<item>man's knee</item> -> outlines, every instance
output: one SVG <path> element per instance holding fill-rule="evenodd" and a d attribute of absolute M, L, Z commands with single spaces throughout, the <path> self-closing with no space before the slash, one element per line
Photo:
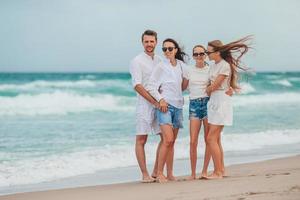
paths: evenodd
<path fill-rule="evenodd" d="M 190 143 L 190 147 L 195 148 L 197 148 L 198 142 L 196 141 L 191 141 Z"/>
<path fill-rule="evenodd" d="M 136 145 L 145 145 L 147 141 L 147 135 L 140 135 L 136 136 Z"/>

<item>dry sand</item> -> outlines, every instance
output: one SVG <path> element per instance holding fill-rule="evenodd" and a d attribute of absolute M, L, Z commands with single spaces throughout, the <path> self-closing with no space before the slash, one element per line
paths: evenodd
<path fill-rule="evenodd" d="M 229 199 L 244 200 L 256 199 L 261 200 L 300 200 L 300 155 L 297 156 L 284 158 L 246 164 L 235 165 L 227 167 L 227 173 L 230 176 L 220 180 L 206 180 L 184 181 L 185 177 L 180 177 L 179 181 L 162 184 L 156 183 L 145 184 L 136 182 L 132 183 L 119 184 L 68 189 L 55 190 L 51 191 L 35 192 L 17 194 L 4 196 L 0 196 L 0 200 L 78 200 L 158 200 L 162 199 L 167 200 L 197 200 L 201 199 L 210 200 L 227 200 Z"/>

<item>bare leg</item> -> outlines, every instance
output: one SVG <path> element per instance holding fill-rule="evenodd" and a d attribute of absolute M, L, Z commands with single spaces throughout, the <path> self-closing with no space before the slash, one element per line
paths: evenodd
<path fill-rule="evenodd" d="M 218 140 L 218 144 L 220 149 L 221 155 L 222 169 L 222 175 L 225 176 L 225 170 L 224 159 L 224 155 L 222 146 L 221 141 L 221 133 Z"/>
<path fill-rule="evenodd" d="M 173 169 L 174 153 L 174 147 L 176 139 L 178 134 L 179 128 L 174 128 L 173 131 L 174 137 L 174 141 L 171 145 L 170 150 L 168 154 L 166 163 L 167 167 L 167 176 L 168 180 L 173 181 L 177 180 L 176 179 L 173 174 Z"/>
<path fill-rule="evenodd" d="M 204 160 L 203 168 L 202 170 L 201 177 L 207 177 L 207 172 L 209 164 L 210 158 L 211 160 L 211 155 L 209 149 L 207 138 L 208 138 L 209 130 L 208 120 L 207 118 L 203 120 L 204 130 L 205 147 L 205 151 Z"/>
<path fill-rule="evenodd" d="M 164 166 L 166 162 L 167 156 L 171 148 L 171 147 L 174 142 L 174 136 L 173 129 L 171 125 L 162 125 L 160 126 L 162 133 L 163 141 L 160 147 L 158 159 L 157 176 L 157 181 L 161 183 L 163 182 L 167 182 L 167 178 L 164 176 L 163 172 Z"/>
<path fill-rule="evenodd" d="M 162 134 L 161 132 L 160 135 L 159 133 L 161 139 L 158 145 L 156 153 L 156 156 L 154 168 L 151 176 L 153 177 L 151 178 L 156 178 L 157 176 L 158 159 L 160 148 L 162 144 L 163 139 Z"/>
<path fill-rule="evenodd" d="M 214 178 L 221 178 L 223 177 L 222 172 L 222 167 L 221 152 L 220 148 L 218 144 L 218 140 L 220 136 L 222 130 L 224 126 L 210 124 L 209 127 L 208 141 L 209 149 L 211 153 L 213 159 L 214 165 L 214 170 L 213 174 L 208 177 L 209 178 L 213 179 Z"/>
<path fill-rule="evenodd" d="M 142 182 L 153 182 L 153 178 L 150 177 L 146 166 L 146 160 L 144 147 L 147 141 L 147 135 L 137 135 L 136 137 L 136 141 L 135 150 L 136 156 L 140 169 L 142 173 Z"/>
<path fill-rule="evenodd" d="M 191 171 L 191 175 L 189 179 L 195 179 L 196 177 L 196 173 L 197 155 L 197 150 L 198 140 L 199 132 L 201 128 L 201 121 L 197 119 L 191 119 L 190 122 L 190 157 Z"/>

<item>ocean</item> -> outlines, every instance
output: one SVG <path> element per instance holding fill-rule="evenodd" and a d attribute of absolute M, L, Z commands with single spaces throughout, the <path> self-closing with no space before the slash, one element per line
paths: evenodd
<path fill-rule="evenodd" d="M 24 186 L 46 183 L 54 183 L 71 178 L 73 184 L 76 177 L 88 176 L 86 185 L 96 183 L 112 183 L 125 181 L 121 177 L 126 176 L 126 181 L 130 181 L 138 180 L 140 175 L 138 170 L 134 152 L 135 136 L 135 111 L 136 95 L 131 85 L 130 75 L 126 73 L 0 73 L 0 193 L 14 193 Z M 241 93 L 233 96 L 234 108 L 234 126 L 225 128 L 222 138 L 226 164 L 241 163 L 290 155 L 300 154 L 300 72 L 269 72 L 243 75 L 241 79 Z M 175 148 L 175 167 L 177 171 L 175 175 L 189 174 L 189 144 L 188 97 L 185 92 L 184 121 L 184 129 L 180 131 Z M 149 139 L 146 147 L 147 161 L 150 165 L 154 163 L 156 147 L 160 136 L 152 135 Z M 204 150 L 202 129 L 200 139 L 198 168 L 200 172 Z M 96 176 L 98 180 L 104 178 L 107 182 L 87 181 Z"/>

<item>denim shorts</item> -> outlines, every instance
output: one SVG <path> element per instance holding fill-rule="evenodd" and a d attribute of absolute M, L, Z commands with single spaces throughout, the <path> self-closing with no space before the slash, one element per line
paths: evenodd
<path fill-rule="evenodd" d="M 206 97 L 202 98 L 199 98 L 190 100 L 189 107 L 189 119 L 198 119 L 202 120 L 206 118 L 207 118 L 207 105 L 209 98 L 210 97 Z"/>
<path fill-rule="evenodd" d="M 183 120 L 183 114 L 182 109 L 177 108 L 169 104 L 167 112 L 164 113 L 157 109 L 156 112 L 157 117 L 159 125 L 164 125 L 168 124 L 172 126 L 174 127 L 172 128 L 183 128 L 182 122 Z"/>

